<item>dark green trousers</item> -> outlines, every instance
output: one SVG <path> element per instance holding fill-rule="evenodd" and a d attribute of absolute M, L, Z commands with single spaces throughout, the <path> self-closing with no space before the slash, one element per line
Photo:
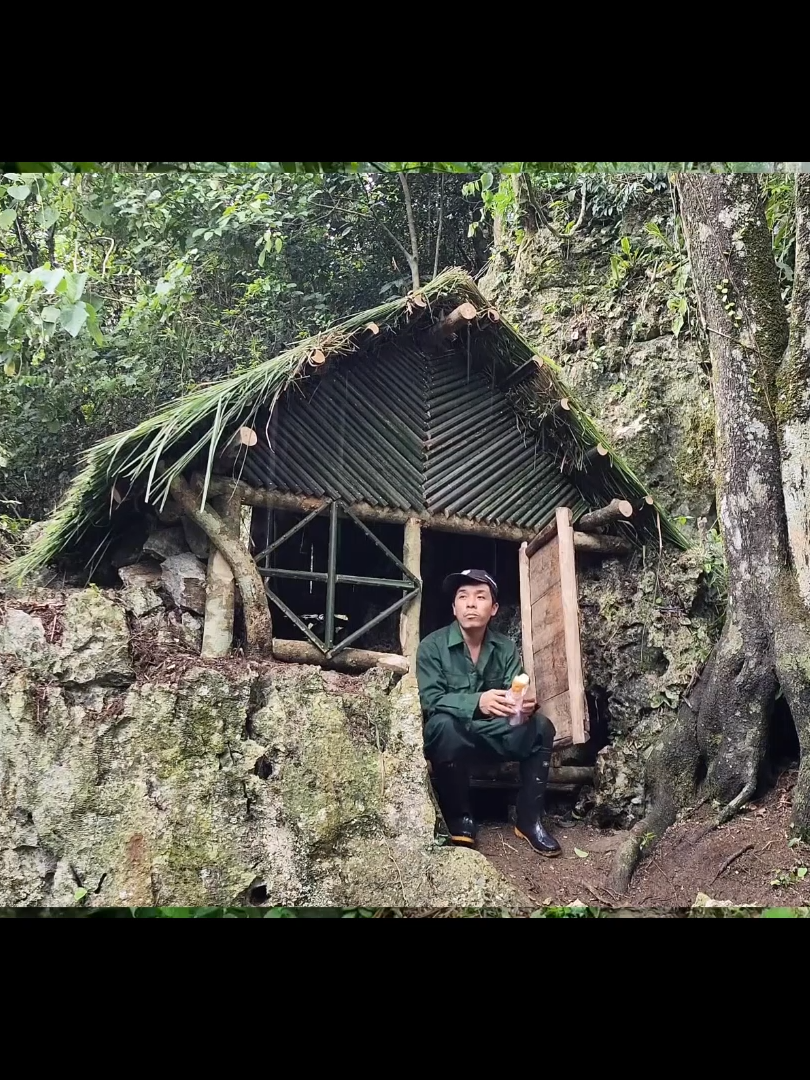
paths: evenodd
<path fill-rule="evenodd" d="M 521 761 L 543 749 L 551 751 L 556 731 L 550 719 L 537 710 L 525 724 L 512 727 L 507 720 L 497 718 L 463 721 L 444 713 L 435 713 L 424 725 L 424 747 L 426 756 L 431 763 L 437 766 L 454 761 L 488 760 Z"/>

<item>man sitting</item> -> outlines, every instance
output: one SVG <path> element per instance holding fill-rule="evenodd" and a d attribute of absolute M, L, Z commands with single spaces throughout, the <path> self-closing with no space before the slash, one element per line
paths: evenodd
<path fill-rule="evenodd" d="M 424 748 L 436 780 L 440 805 L 454 843 L 473 846 L 477 831 L 470 804 L 469 783 L 470 762 L 473 756 L 520 762 L 521 785 L 516 808 L 516 834 L 543 856 L 555 856 L 561 853 L 560 845 L 545 829 L 541 821 L 555 730 L 550 720 L 536 709 L 536 701 L 525 696 L 521 723 L 511 727 L 508 718 L 513 712 L 506 693 L 514 677 L 522 672 L 520 652 L 509 638 L 489 628 L 489 621 L 498 613 L 497 585 L 490 575 L 481 570 L 467 570 L 446 577 L 442 588 L 452 600 L 454 622 L 422 639 L 417 652 L 417 677 L 424 720 Z"/>

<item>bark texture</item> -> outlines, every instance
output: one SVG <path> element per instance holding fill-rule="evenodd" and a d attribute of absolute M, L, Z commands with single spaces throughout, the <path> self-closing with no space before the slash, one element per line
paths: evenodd
<path fill-rule="evenodd" d="M 805 606 L 810 607 L 810 175 L 800 174 L 796 182 L 796 253 L 790 313 L 790 338 L 788 351 L 777 377 L 782 475 L 789 544 L 800 593 Z"/>
<path fill-rule="evenodd" d="M 683 175 L 679 179 L 681 206 L 702 321 L 708 336 L 715 384 L 718 506 L 728 569 L 728 608 L 722 635 L 703 674 L 698 701 L 684 702 L 677 721 L 655 746 L 648 765 L 648 785 L 652 798 L 651 810 L 620 853 L 614 866 L 613 888 L 625 889 L 638 856 L 652 847 L 679 810 L 711 797 L 724 804 L 719 820 L 728 818 L 754 795 L 766 757 L 769 718 L 778 686 L 783 690 L 798 731 L 802 753 L 799 782 L 794 795 L 794 832 L 810 835 L 810 697 L 810 620 L 800 597 L 797 576 L 791 564 L 777 412 L 777 382 L 788 341 L 788 325 L 757 178 L 750 175 Z"/>

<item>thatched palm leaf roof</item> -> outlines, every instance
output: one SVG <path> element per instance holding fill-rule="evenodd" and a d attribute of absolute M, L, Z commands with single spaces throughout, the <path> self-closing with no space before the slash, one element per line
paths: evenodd
<path fill-rule="evenodd" d="M 432 321 L 459 304 L 469 301 L 480 311 L 487 311 L 490 305 L 467 274 L 454 268 L 441 274 L 414 295 L 396 299 L 356 315 L 274 357 L 177 400 L 133 428 L 100 441 L 81 456 L 82 468 L 29 552 L 2 570 L 2 578 L 19 581 L 76 546 L 93 527 L 99 527 L 102 542 L 110 533 L 116 506 L 124 488 L 128 500 L 136 492 L 147 502 L 161 506 L 167 501 L 172 481 L 193 464 L 206 472 L 206 484 L 217 455 L 236 428 L 253 422 L 260 410 L 273 410 L 280 396 L 303 374 L 341 354 L 353 352 L 374 335 L 374 327 L 386 334 L 397 334 Z M 537 430 L 551 419 L 556 435 L 568 444 L 569 463 L 593 474 L 596 506 L 608 494 L 630 499 L 636 505 L 650 493 L 591 420 L 582 404 L 566 385 L 556 365 L 546 358 L 541 368 L 537 366 L 510 391 L 517 411 Z M 530 344 L 504 319 L 487 325 L 488 347 L 503 369 L 518 370 L 536 355 Z M 667 514 L 657 504 L 639 525 L 639 533 L 652 540 L 656 535 L 659 516 L 662 535 L 684 549 L 689 544 Z M 591 467 L 584 456 L 600 443 L 610 454 Z M 570 408 L 562 412 L 555 406 L 564 397 Z"/>

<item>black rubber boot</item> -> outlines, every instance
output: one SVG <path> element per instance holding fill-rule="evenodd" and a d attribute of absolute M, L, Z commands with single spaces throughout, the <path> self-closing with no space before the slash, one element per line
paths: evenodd
<path fill-rule="evenodd" d="M 469 775 L 467 767 L 456 761 L 433 767 L 438 791 L 439 803 L 453 843 L 469 847 L 474 846 L 477 832 L 477 828 L 471 810 L 469 791 Z"/>
<path fill-rule="evenodd" d="M 546 788 L 551 758 L 551 750 L 542 750 L 520 763 L 521 788 L 517 799 L 515 832 L 518 837 L 527 841 L 537 853 L 546 857 L 553 857 L 561 854 L 561 847 L 554 837 L 549 834 L 542 824 Z"/>

